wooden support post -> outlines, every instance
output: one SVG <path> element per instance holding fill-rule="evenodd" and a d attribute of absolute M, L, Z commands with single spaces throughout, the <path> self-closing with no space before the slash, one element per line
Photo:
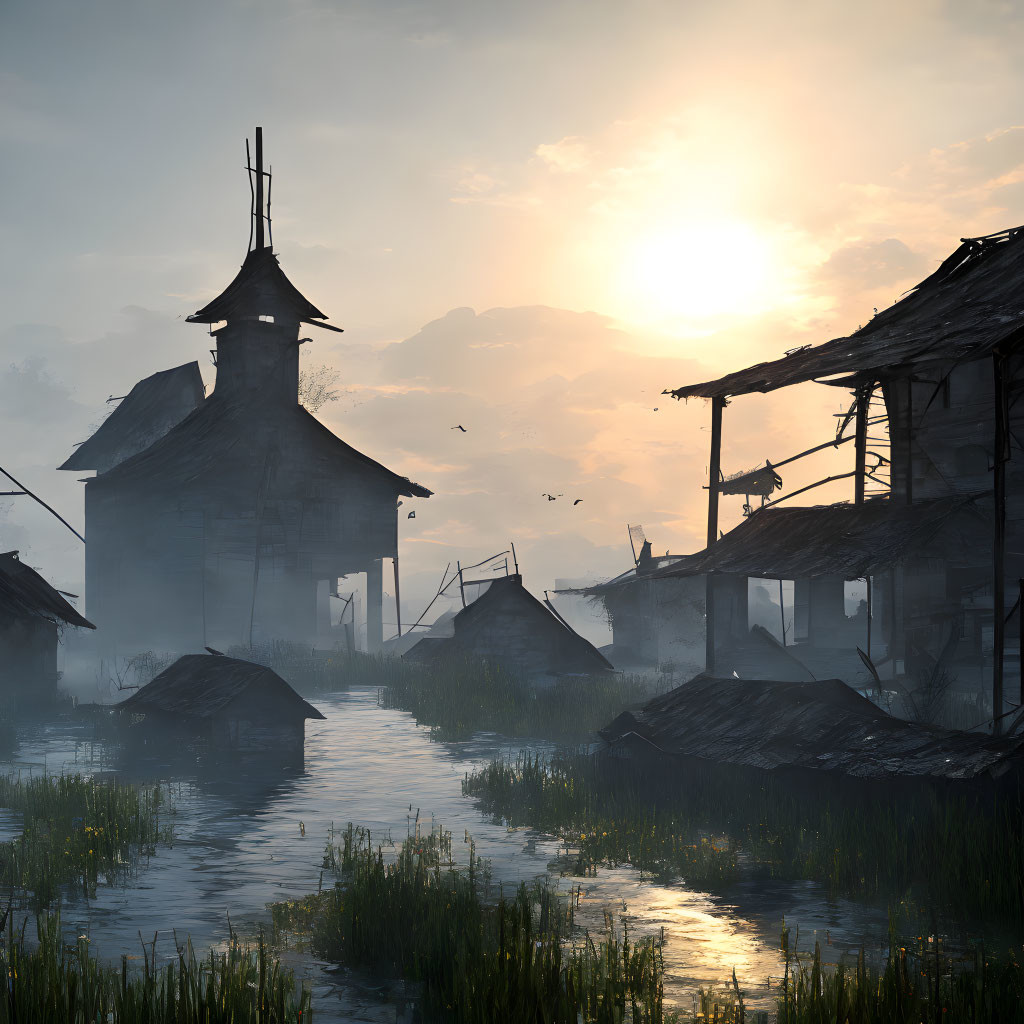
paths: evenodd
<path fill-rule="evenodd" d="M 1019 661 L 1018 703 L 1024 706 L 1024 577 L 1018 580 L 1018 597 Z"/>
<path fill-rule="evenodd" d="M 395 598 L 397 633 L 399 639 L 402 635 L 402 627 L 400 597 L 400 585 L 399 558 L 397 554 L 393 558 L 393 570 L 394 576 Z"/>
<path fill-rule="evenodd" d="M 913 415 L 913 379 L 910 375 L 907 379 L 906 398 L 906 420 L 905 427 L 906 449 L 905 479 L 906 505 L 913 504 L 913 456 L 914 438 Z"/>
<path fill-rule="evenodd" d="M 784 596 L 783 581 L 780 577 L 779 583 L 780 613 L 782 644 L 785 648 L 786 644 L 786 628 L 784 608 Z"/>
<path fill-rule="evenodd" d="M 461 563 L 457 560 L 457 573 L 459 584 L 462 607 L 465 608 L 466 604 L 464 586 L 463 575 L 461 567 Z"/>
<path fill-rule="evenodd" d="M 374 559 L 369 565 L 366 572 L 367 586 L 367 648 L 369 654 L 377 654 L 381 652 L 383 647 L 383 563 L 382 559 Z"/>
<path fill-rule="evenodd" d="M 721 451 L 722 415 L 725 404 L 725 396 L 713 396 L 712 404 L 711 445 L 709 463 L 709 486 L 707 536 L 707 548 L 713 546 L 718 539 L 719 486 L 721 475 Z M 706 604 L 706 662 L 705 671 L 710 674 L 715 671 L 715 598 L 714 577 L 709 572 L 706 576 L 705 598 Z"/>
<path fill-rule="evenodd" d="M 859 387 L 857 394 L 857 400 L 855 430 L 855 503 L 859 505 L 864 502 L 865 495 L 868 409 L 873 388 L 873 383 Z"/>
<path fill-rule="evenodd" d="M 255 144 L 256 174 L 255 189 L 255 247 L 257 251 L 261 250 L 265 247 L 263 214 L 263 156 L 262 127 L 256 127 Z"/>
<path fill-rule="evenodd" d="M 1006 464 L 1009 458 L 1008 445 L 1008 406 L 1005 373 L 1006 356 L 998 351 L 993 353 L 994 443 L 993 473 L 994 477 L 993 570 L 993 735 L 999 735 L 1002 729 L 1002 720 L 1004 696 L 1005 612 L 1005 594 Z"/>
<path fill-rule="evenodd" d="M 865 576 L 866 588 L 867 633 L 866 642 L 866 652 L 869 659 L 871 659 L 873 602 L 872 593 L 872 575 Z"/>
<path fill-rule="evenodd" d="M 718 539 L 719 486 L 721 475 L 721 455 L 722 415 L 725 403 L 725 396 L 714 396 L 712 402 L 711 445 L 709 463 L 709 489 L 707 535 L 707 547 L 711 547 Z"/>

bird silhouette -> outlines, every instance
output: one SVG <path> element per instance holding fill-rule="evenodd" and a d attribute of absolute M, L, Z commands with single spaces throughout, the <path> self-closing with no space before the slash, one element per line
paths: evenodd
<path fill-rule="evenodd" d="M 409 512 L 407 517 L 408 519 L 412 519 L 416 518 L 416 514 L 415 510 Z"/>
<path fill-rule="evenodd" d="M 660 410 L 659 409 L 658 407 L 654 407 L 653 410 L 654 411 L 656 412 Z"/>
<path fill-rule="evenodd" d="M 555 501 L 557 497 L 548 493 L 544 493 L 542 496 L 546 497 L 548 501 Z"/>
<path fill-rule="evenodd" d="M 579 504 L 583 499 L 575 499 L 573 503 L 574 506 Z"/>
<path fill-rule="evenodd" d="M 458 430 L 462 432 L 467 432 L 465 427 L 460 424 L 449 428 L 453 430 Z"/>

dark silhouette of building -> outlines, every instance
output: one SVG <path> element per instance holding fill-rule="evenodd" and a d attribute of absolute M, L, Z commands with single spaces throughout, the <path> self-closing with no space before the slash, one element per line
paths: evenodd
<path fill-rule="evenodd" d="M 205 743 L 213 750 L 237 752 L 294 752 L 303 749 L 305 720 L 325 718 L 272 670 L 258 664 L 218 655 L 188 655 L 182 657 L 117 706 L 123 725 L 149 736 L 178 738 Z"/>
<path fill-rule="evenodd" d="M 298 403 L 300 324 L 339 330 L 289 282 L 264 234 L 269 225 L 269 192 L 265 211 L 261 129 L 257 129 L 251 247 L 237 275 L 223 292 L 187 320 L 209 325 L 215 344 L 216 385 L 211 394 L 146 448 L 110 466 L 97 460 L 98 476 L 85 482 L 86 598 L 106 655 L 143 650 L 186 651 L 280 639 L 313 643 L 317 637 L 318 591 L 324 602 L 340 576 L 367 573 L 369 645 L 376 650 L 382 642 L 382 559 L 398 557 L 397 507 L 400 496 L 429 496 L 430 491 L 393 472 L 342 441 Z M 125 424 L 129 437 L 144 436 L 144 425 Z M 139 402 L 135 409 L 144 420 L 153 406 Z M 98 447 L 103 427 L 87 445 Z"/>
<path fill-rule="evenodd" d="M 612 670 L 612 666 L 591 643 L 574 631 L 549 603 L 542 603 L 523 586 L 521 574 L 510 574 L 488 582 L 486 590 L 457 614 L 451 622 L 451 636 L 424 636 L 403 656 L 408 660 L 427 663 L 444 659 L 470 656 L 493 662 L 515 674 L 540 682 L 549 681 L 564 675 L 601 674 Z"/>
<path fill-rule="evenodd" d="M 0 554 L 0 697 L 22 700 L 46 699 L 55 696 L 58 682 L 57 652 L 60 630 L 65 626 L 95 629 L 94 625 L 77 612 L 64 597 L 34 570 L 19 560 L 17 550 Z"/>
<path fill-rule="evenodd" d="M 1014 600 L 1024 595 L 1024 471 L 1017 439 L 1024 435 L 1024 408 L 1017 399 L 1024 379 L 1024 228 L 964 240 L 932 275 L 853 334 L 703 383 L 673 389 L 675 398 L 705 397 L 712 403 L 708 544 L 687 569 L 708 578 L 707 670 L 720 675 L 719 652 L 745 632 L 747 577 L 794 580 L 793 638 L 809 655 L 823 650 L 834 674 L 843 647 L 852 656 L 860 646 L 880 676 L 909 691 L 942 678 L 965 689 L 989 691 L 996 730 L 1007 713 L 1006 668 L 1019 693 L 1019 622 Z M 832 438 L 794 457 L 765 466 L 775 472 L 790 461 L 851 442 L 853 468 L 818 483 L 849 477 L 853 484 L 853 505 L 777 508 L 795 494 L 783 495 L 747 512 L 744 522 L 720 540 L 718 525 L 719 495 L 742 492 L 735 478 L 724 480 L 720 467 L 723 412 L 731 397 L 775 390 L 811 380 L 852 391 L 853 403 Z M 867 577 L 867 605 L 855 638 L 844 611 L 844 583 Z"/>

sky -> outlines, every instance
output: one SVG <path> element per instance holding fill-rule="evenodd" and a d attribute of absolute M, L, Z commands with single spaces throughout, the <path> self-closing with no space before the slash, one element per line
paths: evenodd
<path fill-rule="evenodd" d="M 244 256 L 249 231 L 243 142 L 260 123 L 273 172 L 273 243 L 288 276 L 345 334 L 316 332 L 302 359 L 337 371 L 341 396 L 317 414 L 348 443 L 435 491 L 400 528 L 405 617 L 417 615 L 448 561 L 472 562 L 515 541 L 527 584 L 538 594 L 561 580 L 608 578 L 632 564 L 626 524 L 642 524 L 656 551 L 691 552 L 704 546 L 709 412 L 703 401 L 675 402 L 660 392 L 852 332 L 932 270 L 965 237 L 1024 223 L 1024 5 L 983 0 L 630 2 L 543 0 L 406 3 L 336 0 L 99 0 L 95 3 L 5 0 L 0 22 L 0 465 L 82 527 L 82 483 L 55 468 L 140 377 L 197 358 L 212 385 L 211 339 L 183 319 L 225 287 Z M 849 395 L 811 383 L 776 395 L 736 398 L 724 412 L 723 468 L 728 474 L 786 457 L 829 438 Z M 81 593 L 82 544 L 25 498 L 0 499 L 0 549 L 18 548 L 59 587 Z M 852 467 L 850 446 L 786 467 L 786 490 Z M 809 502 L 846 499 L 849 481 L 810 492 Z M 740 521 L 742 499 L 723 498 L 722 527 Z"/>

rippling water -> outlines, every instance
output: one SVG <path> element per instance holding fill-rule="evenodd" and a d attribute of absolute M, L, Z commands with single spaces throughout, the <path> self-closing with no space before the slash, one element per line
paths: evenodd
<path fill-rule="evenodd" d="M 249 765 L 243 773 L 152 766 L 146 775 L 119 767 L 102 745 L 89 741 L 90 727 L 75 723 L 51 725 L 22 737 L 15 758 L 5 766 L 25 772 L 121 772 L 125 778 L 170 781 L 173 789 L 175 836 L 173 847 L 161 847 L 125 887 L 99 889 L 94 901 L 78 897 L 63 907 L 64 922 L 89 935 L 96 954 L 115 960 L 124 952 L 141 957 L 141 940 L 150 943 L 157 932 L 157 956 L 174 956 L 174 932 L 180 942 L 188 934 L 199 952 L 228 938 L 228 915 L 236 931 L 253 932 L 269 919 L 266 904 L 316 891 L 321 880 L 320 864 L 329 829 L 351 822 L 372 828 L 377 838 L 403 839 L 418 809 L 422 826 L 440 823 L 459 840 L 467 830 L 477 843 L 477 854 L 490 860 L 495 882 L 514 883 L 544 875 L 559 846 L 553 838 L 495 824 L 461 794 L 461 779 L 496 756 L 517 753 L 525 744 L 484 733 L 464 743 L 437 743 L 407 714 L 378 707 L 376 689 L 358 688 L 311 701 L 327 718 L 307 723 L 305 766 L 284 771 Z M 886 934 L 886 913 L 829 897 L 815 883 L 741 883 L 716 896 L 675 885 L 651 883 L 629 868 L 600 870 L 594 878 L 560 880 L 562 888 L 582 886 L 583 900 L 578 920 L 600 926 L 605 908 L 622 912 L 636 933 L 665 933 L 667 1000 L 687 1007 L 698 985 L 725 985 L 734 969 L 751 1005 L 771 1005 L 765 980 L 782 975 L 779 938 L 783 918 L 800 929 L 801 947 L 812 947 L 816 938 L 835 953 L 877 944 Z M 387 1001 L 388 987 L 295 955 L 294 964 L 312 983 L 318 1021 L 395 1021 L 396 1005 Z"/>

